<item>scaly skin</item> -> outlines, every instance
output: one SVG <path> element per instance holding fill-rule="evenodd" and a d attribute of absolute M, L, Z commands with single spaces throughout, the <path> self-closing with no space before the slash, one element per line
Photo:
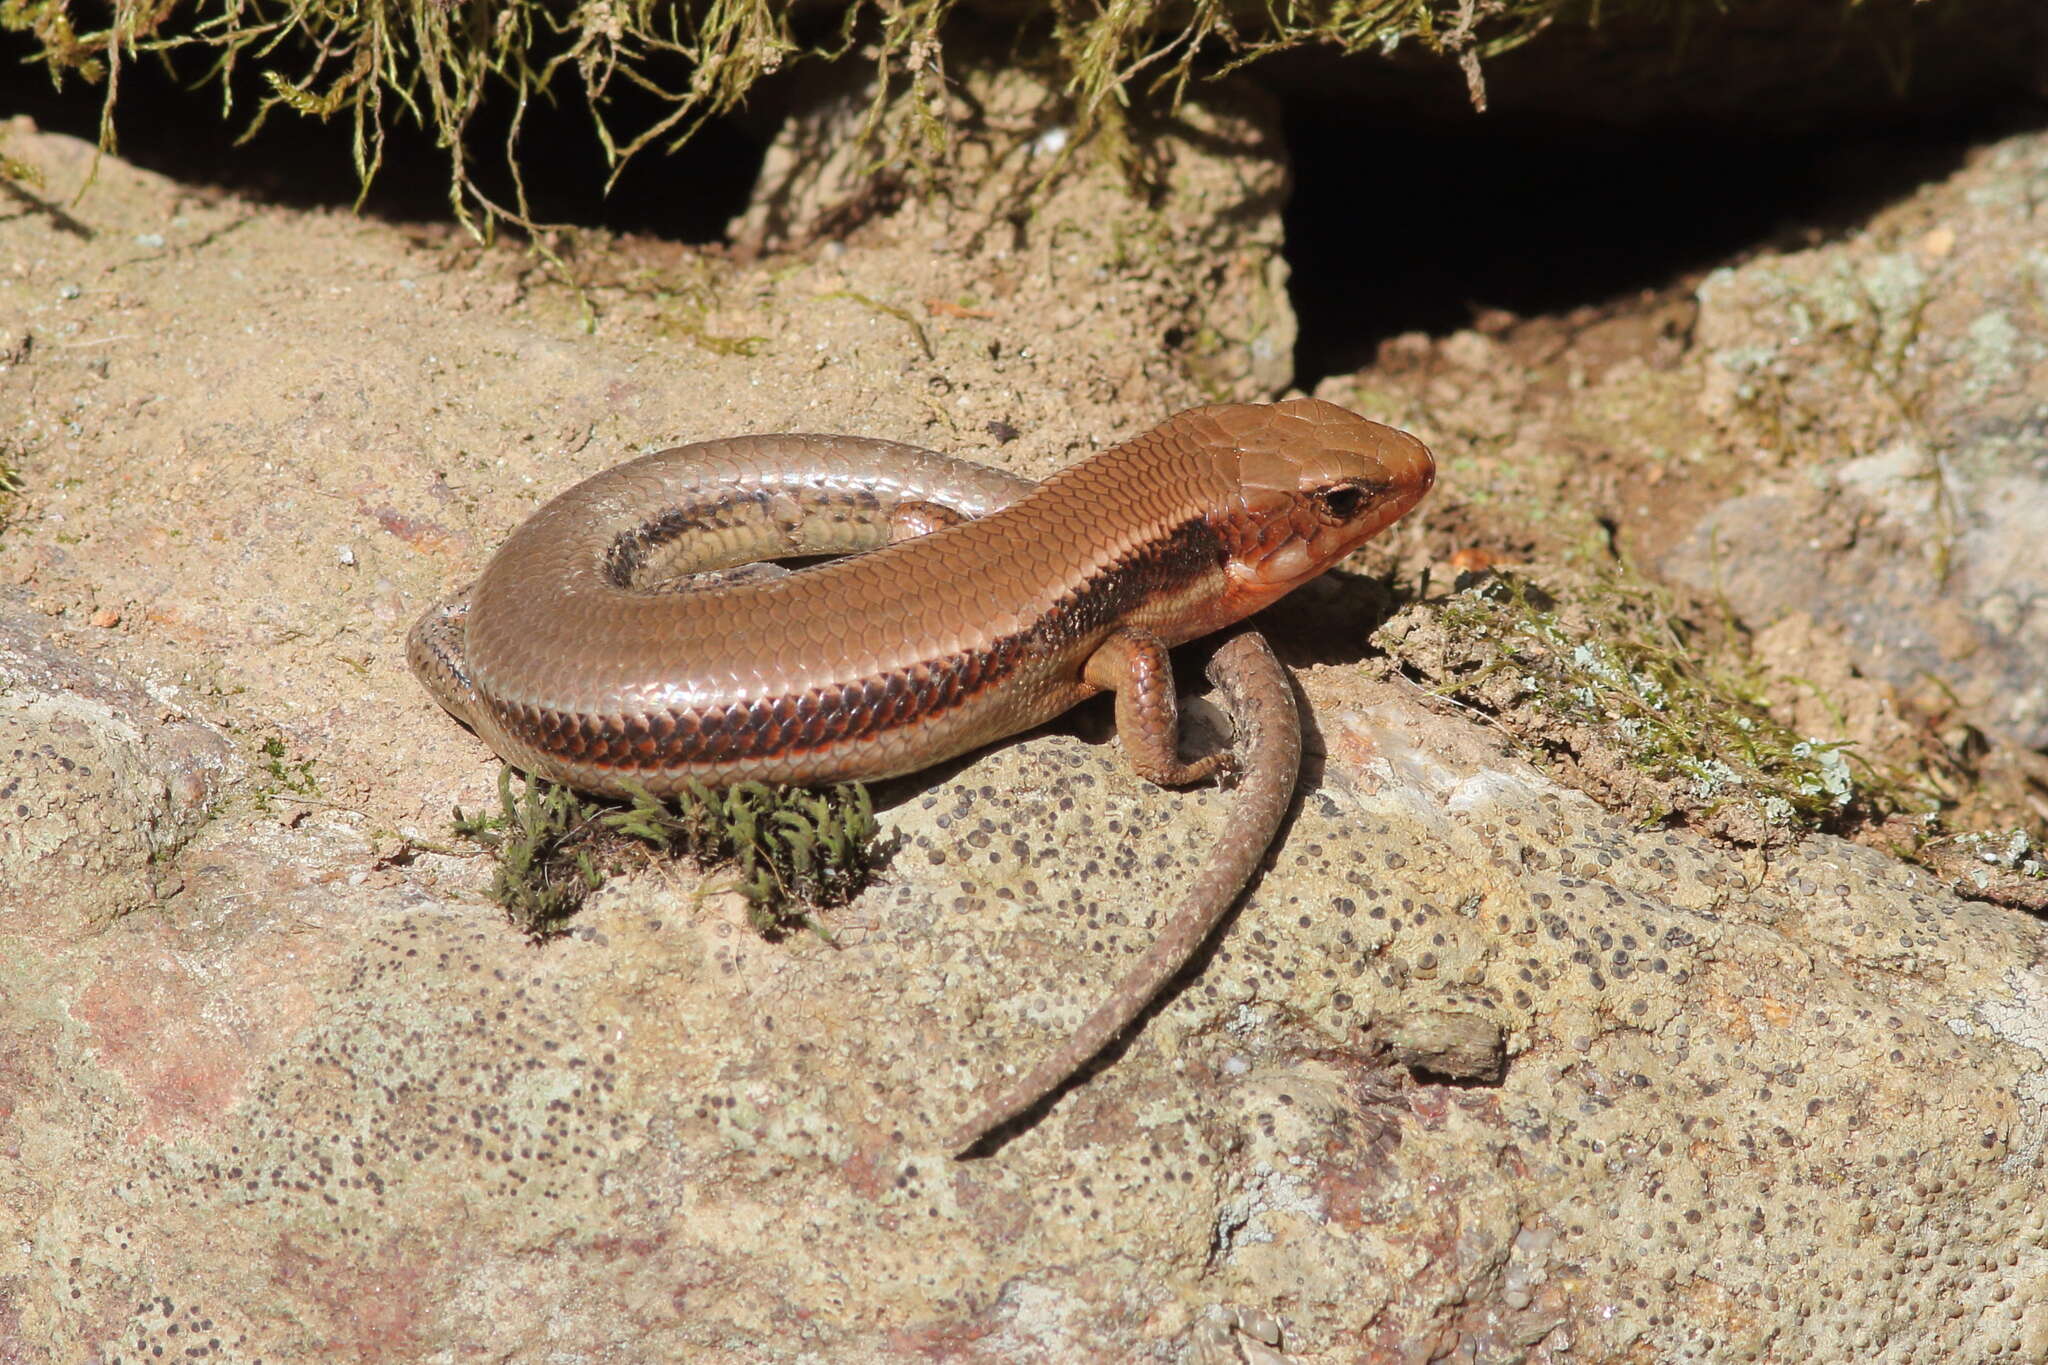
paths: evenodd
<path fill-rule="evenodd" d="M 907 773 L 1041 723 L 1103 689 L 1116 691 L 1119 734 L 1138 774 L 1165 785 L 1197 781 L 1227 767 L 1226 754 L 1182 763 L 1168 647 L 1232 624 L 1316 576 L 1416 505 L 1434 481 L 1433 460 L 1416 439 L 1315 399 L 1193 409 L 1038 484 L 894 443 L 823 436 L 749 436 L 662 451 L 605 471 L 559 495 L 518 529 L 470 589 L 433 606 L 412 630 L 408 659 L 433 696 L 515 767 L 593 792 L 672 794 L 692 781 L 824 783 Z M 1033 1107 L 1126 1027 L 1205 940 L 1250 878 L 1285 813 L 1296 777 L 1300 742 L 1290 683 L 1262 640 L 1247 633 L 1220 650 L 1211 673 L 1231 703 L 1242 752 L 1242 794 L 1232 826 L 1150 952 L 1064 1048 L 994 1100 L 954 1140 L 964 1149 Z M 678 588 L 669 580 L 760 560 L 850 553 L 821 568 Z"/>

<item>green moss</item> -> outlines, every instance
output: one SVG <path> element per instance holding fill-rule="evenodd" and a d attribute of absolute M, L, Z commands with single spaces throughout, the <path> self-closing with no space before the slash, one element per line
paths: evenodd
<path fill-rule="evenodd" d="M 1878 771 L 1845 742 L 1800 734 L 1774 718 L 1766 701 L 1767 677 L 1730 632 L 1717 641 L 1679 615 L 1660 590 L 1617 569 L 1573 590 L 1564 601 L 1517 577 L 1500 573 L 1475 577 L 1437 604 L 1437 623 L 1443 638 L 1456 644 L 1422 669 L 1439 692 L 1496 714 L 1518 732 L 1624 794 L 1647 823 L 1678 817 L 1748 839 L 1842 824 L 1852 812 L 1866 817 L 1923 804 L 1900 774 Z M 1635 773 L 1642 781 L 1615 780 L 1621 769 Z"/>
<path fill-rule="evenodd" d="M 700 260 L 680 270 L 661 269 L 624 282 L 627 295 L 645 298 L 655 306 L 651 327 L 659 336 L 686 341 L 714 355 L 748 357 L 759 354 L 769 343 L 769 337 L 757 335 L 729 335 L 712 331 L 707 320 L 722 303 L 716 275 Z"/>
<path fill-rule="evenodd" d="M 0 180 L 39 187 L 45 183 L 39 168 L 0 150 Z"/>
<path fill-rule="evenodd" d="M 278 798 L 296 798 L 320 801 L 320 787 L 313 773 L 314 759 L 292 759 L 282 739 L 274 735 L 265 738 L 259 747 L 263 771 L 269 776 L 269 782 L 258 788 L 255 794 L 255 804 L 259 810 L 269 811 Z"/>
<path fill-rule="evenodd" d="M 844 903 L 866 883 L 871 870 L 886 853 L 865 787 L 855 783 L 820 791 L 747 783 L 716 791 L 695 783 L 671 802 L 640 793 L 626 805 L 597 800 L 555 784 L 532 780 L 516 791 L 509 768 L 500 777 L 500 814 L 455 814 L 455 833 L 493 849 L 498 858 L 491 894 L 525 932 L 540 938 L 557 933 L 592 891 L 637 856 L 688 856 L 704 865 L 729 865 L 757 930 L 773 938 L 801 926 L 823 933 L 813 912 Z"/>
<path fill-rule="evenodd" d="M 759 354 L 768 343 L 768 337 L 752 335 L 736 336 L 717 334 L 708 330 L 701 313 L 686 308 L 676 312 L 659 315 L 652 326 L 657 335 L 687 341 L 712 354 L 723 356 L 751 357 Z"/>
<path fill-rule="evenodd" d="M 926 329 L 912 313 L 902 307 L 879 300 L 854 290 L 837 290 L 820 295 L 820 300 L 844 300 L 853 302 L 876 313 L 890 317 L 904 324 L 927 360 L 935 359 L 935 352 Z"/>

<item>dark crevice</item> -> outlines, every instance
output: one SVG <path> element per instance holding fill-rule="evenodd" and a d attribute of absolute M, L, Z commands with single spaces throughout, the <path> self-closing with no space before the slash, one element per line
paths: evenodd
<path fill-rule="evenodd" d="M 1295 379 L 1303 387 L 1371 363 L 1382 341 L 1407 332 L 1450 333 L 1489 309 L 1525 316 L 1566 313 L 1684 284 L 1699 272 L 1767 247 L 1803 246 L 1854 227 L 1878 207 L 1955 170 L 1971 146 L 2043 116 L 2038 100 L 2015 114 L 2011 88 L 1985 89 L 1982 107 L 1957 102 L 1961 76 L 1946 83 L 1943 103 L 1823 122 L 1811 112 L 1780 127 L 1754 106 L 1742 120 L 1696 96 L 1687 116 L 1597 118 L 1582 104 L 1560 115 L 1560 46 L 1532 45 L 1521 68 L 1501 67 L 1494 115 L 1462 108 L 1463 80 L 1442 61 L 1397 66 L 1308 57 L 1254 68 L 1280 96 L 1296 187 L 1285 217 L 1300 328 Z M 728 221 L 746 205 L 780 109 L 795 96 L 795 74 L 764 80 L 741 116 L 709 122 L 678 152 L 643 151 L 607 195 L 603 152 L 575 82 L 528 107 L 518 149 L 534 218 L 701 243 L 723 241 Z M 124 68 L 117 124 L 122 157 L 173 178 L 291 207 L 350 208 L 358 195 L 346 115 L 324 122 L 278 110 L 248 144 L 236 143 L 265 92 L 252 62 L 236 78 L 234 116 L 223 120 L 219 86 L 202 82 L 203 62 L 142 59 Z M 428 132 L 396 116 L 364 212 L 396 222 L 448 221 L 449 157 Z M 0 33 L 0 114 L 28 113 L 43 127 L 91 140 L 98 134 L 101 88 L 71 77 L 55 92 L 22 34 Z M 474 116 L 465 145 L 482 189 L 502 204 L 514 197 L 503 148 L 514 100 L 502 89 Z M 606 108 L 617 129 L 643 129 L 667 111 L 653 96 L 621 85 Z M 1516 70 L 1546 73 L 1552 84 L 1530 92 Z M 1689 85 L 1657 86 L 1668 106 Z"/>
<path fill-rule="evenodd" d="M 119 153 L 126 161 L 189 184 L 214 186 L 254 200 L 295 208 L 351 208 L 360 193 L 352 159 L 353 128 L 346 112 L 324 121 L 275 109 L 254 138 L 237 145 L 266 91 L 249 63 L 234 79 L 234 113 L 223 118 L 221 91 L 195 59 L 169 69 L 161 60 L 140 59 L 124 67 L 115 119 Z M 517 147 L 529 205 L 534 221 L 640 232 L 689 243 L 722 241 L 729 218 L 744 209 L 774 127 L 757 118 L 713 119 L 674 154 L 652 147 L 636 155 L 607 194 L 608 171 L 592 118 L 572 80 L 553 101 L 534 99 L 527 108 Z M 388 118 L 382 164 L 362 204 L 364 213 L 395 222 L 451 221 L 449 153 L 406 115 Z M 57 91 L 39 66 L 22 64 L 34 47 L 20 35 L 0 33 L 0 117 L 26 113 L 43 129 L 93 141 L 98 136 L 103 88 L 70 76 Z M 501 205 L 515 202 L 504 147 L 515 105 L 510 89 L 497 89 L 472 118 L 465 141 L 469 165 L 482 190 Z M 624 88 L 608 100 L 607 113 L 615 129 L 639 130 L 658 120 L 667 107 L 637 88 Z M 757 90 L 756 108 L 776 104 L 773 79 Z M 666 74 L 688 83 L 682 70 Z"/>
<path fill-rule="evenodd" d="M 1386 112 L 1345 115 L 1318 99 L 1287 105 L 1286 126 L 1296 186 L 1285 217 L 1293 301 L 1300 321 L 1296 381 L 1303 389 L 1371 363 L 1381 342 L 1406 332 L 1446 334 L 1495 309 L 1519 316 L 1561 314 L 1683 284 L 1698 273 L 1763 249 L 1804 247 L 1854 229 L 1879 208 L 1959 169 L 1971 146 L 2043 119 L 2040 108 L 1963 113 L 1880 132 L 1780 134 L 1716 125 L 1617 128 L 1531 116 L 1469 118 L 1418 127 Z"/>

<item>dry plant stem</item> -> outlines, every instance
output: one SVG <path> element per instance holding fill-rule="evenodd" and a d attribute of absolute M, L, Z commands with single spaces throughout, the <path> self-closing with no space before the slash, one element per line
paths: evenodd
<path fill-rule="evenodd" d="M 1298 780 L 1301 746 L 1299 715 L 1291 681 L 1263 637 L 1250 630 L 1231 639 L 1214 656 L 1207 673 L 1223 694 L 1236 734 L 1238 798 L 1225 832 L 1176 912 L 1110 997 L 1087 1018 L 1061 1048 L 987 1103 L 976 1117 L 952 1136 L 948 1149 L 962 1155 L 998 1128 L 1027 1112 L 1053 1093 L 1136 1020 L 1211 936 L 1263 859 L 1285 816 Z"/>
<path fill-rule="evenodd" d="M 801 62 L 838 62 L 859 51 L 875 70 L 862 137 L 878 160 L 913 166 L 920 182 L 945 162 L 969 104 L 951 97 L 944 24 L 958 0 L 865 0 L 846 7 L 837 31 L 799 42 L 788 7 L 768 0 L 712 0 L 694 5 L 625 4 L 456 6 L 432 0 L 366 5 L 248 0 L 120 0 L 108 7 L 79 0 L 7 0 L 0 4 L 0 32 L 23 32 L 46 69 L 104 83 L 99 147 L 114 151 L 116 106 L 123 67 L 138 58 L 184 51 L 211 63 L 199 81 L 221 87 L 224 116 L 233 116 L 231 76 L 252 66 L 267 84 L 245 137 L 276 110 L 352 124 L 356 172 L 365 189 L 382 165 L 387 130 L 400 119 L 418 122 L 447 150 L 450 200 L 457 218 L 481 237 L 507 222 L 539 239 L 548 228 L 532 217 L 521 179 L 519 132 L 530 105 L 581 98 L 613 175 L 647 146 L 679 146 L 707 121 L 742 105 L 763 78 Z M 1077 107 L 1077 143 L 1097 131 L 1110 158 L 1137 167 L 1129 110 L 1146 105 L 1168 114 L 1178 109 L 1206 56 L 1223 55 L 1228 67 L 1308 44 L 1355 54 L 1410 40 L 1459 62 L 1480 104 L 1479 63 L 1529 39 L 1553 20 L 1560 0 L 1385 0 L 1364 6 L 1232 6 L 1213 0 L 1178 6 L 1147 0 L 1100 4 L 1055 0 L 1050 58 Z M 502 146 L 513 202 L 500 203 L 485 192 L 464 151 L 480 109 L 495 96 L 508 96 L 512 115 Z M 1026 6 L 1018 21 L 1032 24 L 1038 8 Z"/>

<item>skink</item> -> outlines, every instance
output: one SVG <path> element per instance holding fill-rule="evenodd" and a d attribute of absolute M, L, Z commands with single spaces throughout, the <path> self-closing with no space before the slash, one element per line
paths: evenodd
<path fill-rule="evenodd" d="M 436 699 L 514 767 L 592 792 L 673 794 L 691 781 L 821 783 L 905 774 L 1049 720 L 1090 695 L 1113 690 L 1119 739 L 1139 776 L 1173 786 L 1233 771 L 1227 752 L 1183 762 L 1168 648 L 1236 622 L 1324 571 L 1418 503 L 1435 479 L 1430 452 L 1415 438 L 1316 399 L 1196 408 L 1037 483 L 892 442 L 833 436 L 749 436 L 668 449 L 609 469 L 562 493 L 518 528 L 471 587 L 428 608 L 408 637 L 409 664 Z M 1247 631 L 1218 651 L 1211 665 L 1238 732 L 1241 797 L 1229 830 L 1148 952 L 1063 1048 L 990 1100 L 953 1141 L 962 1150 L 1037 1105 L 1127 1026 L 1197 950 L 1251 877 L 1284 816 L 1298 772 L 1299 726 L 1290 681 L 1262 639 Z M 774 576 L 750 577 L 737 565 L 823 555 L 848 557 Z"/>

